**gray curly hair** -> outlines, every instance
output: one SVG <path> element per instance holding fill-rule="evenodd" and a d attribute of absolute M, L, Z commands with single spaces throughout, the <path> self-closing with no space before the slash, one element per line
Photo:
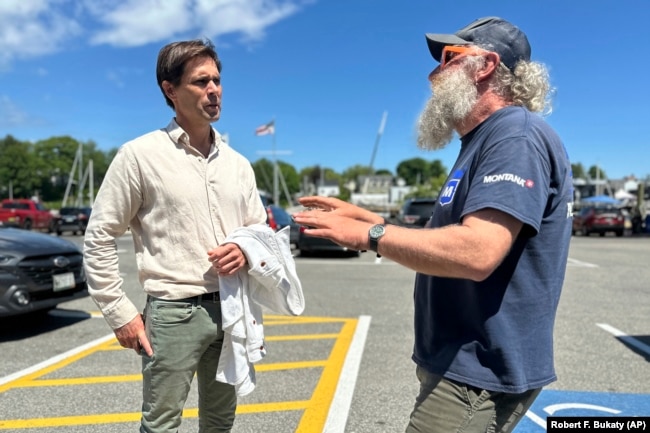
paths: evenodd
<path fill-rule="evenodd" d="M 544 64 L 538 62 L 528 61 L 519 61 L 512 72 L 504 65 L 500 64 L 496 73 L 495 79 L 492 83 L 492 88 L 494 92 L 513 102 L 514 105 L 523 106 L 533 112 L 538 112 L 548 116 L 552 111 L 552 98 L 556 90 L 551 87 L 548 70 Z"/>
<path fill-rule="evenodd" d="M 555 93 L 555 89 L 551 87 L 548 70 L 544 64 L 537 62 L 520 60 L 512 71 L 501 62 L 498 67 L 494 78 L 490 84 L 490 89 L 514 105 L 525 107 L 532 112 L 537 112 L 548 116 L 552 111 L 552 98 Z M 476 70 L 484 65 L 485 59 L 481 56 L 470 56 L 466 61 L 467 68 Z M 489 50 L 489 48 L 478 47 Z"/>

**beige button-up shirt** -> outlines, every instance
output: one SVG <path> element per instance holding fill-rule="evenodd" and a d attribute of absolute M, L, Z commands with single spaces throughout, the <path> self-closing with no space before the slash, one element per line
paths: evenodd
<path fill-rule="evenodd" d="M 85 269 L 88 277 L 89 293 L 113 329 L 123 326 L 138 314 L 137 308 L 125 295 L 118 267 L 118 256 L 115 240 L 130 228 L 134 242 L 140 282 L 145 292 L 155 297 L 167 299 L 180 299 L 218 290 L 218 275 L 207 258 L 207 251 L 219 245 L 236 228 L 266 222 L 266 214 L 257 189 L 254 173 L 249 161 L 222 141 L 217 131 L 213 130 L 214 141 L 210 155 L 206 158 L 189 144 L 189 136 L 173 119 L 166 128 L 151 132 L 123 145 L 112 162 L 98 192 L 86 232 L 84 246 Z"/>

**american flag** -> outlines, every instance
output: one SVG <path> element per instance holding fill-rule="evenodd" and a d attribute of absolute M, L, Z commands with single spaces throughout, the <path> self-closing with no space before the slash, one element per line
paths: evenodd
<path fill-rule="evenodd" d="M 260 126 L 256 128 L 255 133 L 255 135 L 259 136 L 263 135 L 274 134 L 274 121 L 272 121 L 268 123 Z"/>

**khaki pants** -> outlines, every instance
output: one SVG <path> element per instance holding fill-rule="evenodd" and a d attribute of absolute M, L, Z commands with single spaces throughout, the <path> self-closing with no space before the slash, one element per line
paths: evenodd
<path fill-rule="evenodd" d="M 405 433 L 510 433 L 525 414 L 540 392 L 541 388 L 518 394 L 511 394 L 484 390 L 446 379 L 440 376 L 432 374 L 418 366 L 417 373 L 420 384 L 420 392 Z"/>
<path fill-rule="evenodd" d="M 230 432 L 234 422 L 237 400 L 234 386 L 215 381 L 216 371 L 224 336 L 221 326 L 221 308 L 219 300 L 209 301 L 193 298 L 183 300 L 169 301 L 149 297 L 145 310 L 145 321 L 146 331 L 154 352 L 153 357 L 148 357 L 145 352 L 142 357 L 143 395 L 141 433 L 176 433 L 181 423 L 182 411 L 190 390 L 191 383 L 195 374 L 197 378 L 199 401 L 199 433 L 221 433 Z"/>

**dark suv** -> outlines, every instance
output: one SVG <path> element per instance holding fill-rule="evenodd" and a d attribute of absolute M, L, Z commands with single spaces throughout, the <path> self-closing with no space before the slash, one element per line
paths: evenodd
<path fill-rule="evenodd" d="M 406 201 L 400 210 L 397 216 L 397 223 L 402 226 L 411 227 L 424 227 L 432 215 L 433 209 L 436 202 L 436 198 L 413 198 Z"/>
<path fill-rule="evenodd" d="M 59 214 L 54 223 L 54 229 L 59 236 L 65 231 L 69 231 L 75 234 L 84 234 L 87 226 L 91 211 L 91 207 L 64 207 L 60 209 Z"/>

